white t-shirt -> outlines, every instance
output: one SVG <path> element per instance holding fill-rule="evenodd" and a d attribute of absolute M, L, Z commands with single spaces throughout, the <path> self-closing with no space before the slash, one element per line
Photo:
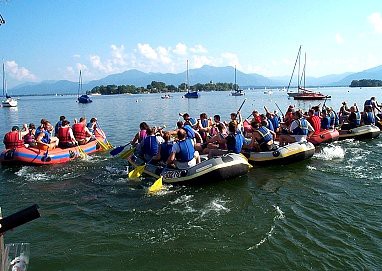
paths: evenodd
<path fill-rule="evenodd" d="M 196 165 L 196 161 L 195 156 L 194 158 L 187 162 L 182 162 L 175 160 L 175 164 L 178 169 L 187 169 L 191 167 Z M 178 142 L 177 142 L 172 145 L 172 150 L 171 152 L 176 154 L 180 152 L 180 148 Z M 194 142 L 192 139 L 191 141 L 194 147 Z"/>

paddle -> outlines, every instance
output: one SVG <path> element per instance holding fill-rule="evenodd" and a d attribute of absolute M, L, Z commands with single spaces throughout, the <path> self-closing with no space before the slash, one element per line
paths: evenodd
<path fill-rule="evenodd" d="M 280 108 L 276 102 L 275 103 L 275 104 L 279 110 L 283 117 L 284 120 L 285 118 L 285 116 Z"/>
<path fill-rule="evenodd" d="M 129 179 L 134 179 L 139 178 L 142 174 L 147 164 L 151 162 L 152 158 L 148 161 L 148 162 L 143 165 L 139 166 L 138 166 L 131 171 L 128 175 Z"/>
<path fill-rule="evenodd" d="M 44 155 L 41 159 L 41 161 L 45 162 L 49 162 L 50 160 L 49 158 L 49 161 L 47 161 L 48 159 L 49 146 L 47 146 L 47 149 Z"/>
<path fill-rule="evenodd" d="M 161 176 L 153 183 L 154 184 L 150 186 L 148 190 L 148 193 L 151 194 L 155 193 L 161 190 L 163 186 L 162 179 L 163 181 L 163 176 Z"/>
<path fill-rule="evenodd" d="M 109 147 L 103 142 L 97 138 L 96 139 L 96 140 L 99 144 L 104 150 L 109 150 Z"/>
<path fill-rule="evenodd" d="M 128 177 L 130 179 L 135 179 L 139 178 L 142 174 L 145 168 L 146 164 L 143 165 L 139 166 L 136 167 L 136 168 L 129 172 Z"/>
<path fill-rule="evenodd" d="M 87 155 L 82 148 L 78 145 L 79 152 L 79 156 L 83 159 L 87 158 Z"/>
<path fill-rule="evenodd" d="M 124 148 L 131 144 L 131 142 L 127 143 L 127 144 L 123 146 L 119 146 L 115 148 L 111 151 L 110 152 L 111 155 L 114 156 L 118 155 L 120 153 L 124 150 Z"/>
<path fill-rule="evenodd" d="M 132 149 L 129 149 L 121 154 L 120 153 L 120 158 L 123 158 L 124 159 L 128 157 L 135 152 L 135 148 L 130 148 Z"/>
<path fill-rule="evenodd" d="M 104 150 L 108 150 L 112 148 L 113 148 L 112 144 L 108 141 L 106 136 L 103 130 L 99 124 L 97 120 L 96 124 L 100 131 L 99 131 L 102 136 L 106 141 L 106 144 L 103 144 L 108 147 Z"/>
<path fill-rule="evenodd" d="M 242 103 L 241 105 L 237 111 L 238 113 L 240 111 L 245 102 L 246 102 L 247 98 L 245 98 Z"/>

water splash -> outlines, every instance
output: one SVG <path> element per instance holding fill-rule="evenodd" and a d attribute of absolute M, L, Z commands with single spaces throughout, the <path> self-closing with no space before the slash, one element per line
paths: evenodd
<path fill-rule="evenodd" d="M 322 148 L 322 149 L 320 153 L 315 154 L 315 157 L 322 160 L 327 160 L 342 159 L 345 157 L 345 153 L 344 149 L 340 146 L 330 146 Z"/>

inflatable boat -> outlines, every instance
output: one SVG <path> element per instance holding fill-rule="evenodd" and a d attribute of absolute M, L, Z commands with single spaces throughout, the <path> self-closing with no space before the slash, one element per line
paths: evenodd
<path fill-rule="evenodd" d="M 301 161 L 310 158 L 314 155 L 315 147 L 312 143 L 304 141 L 306 142 L 297 142 L 286 145 L 282 147 L 278 147 L 278 148 L 272 151 L 258 152 L 249 152 L 244 154 L 248 159 L 248 161 L 257 165 L 269 165 L 286 164 Z"/>
<path fill-rule="evenodd" d="M 102 148 L 99 142 L 107 144 L 106 138 L 99 135 L 97 135 L 95 140 L 91 141 L 84 145 L 66 148 L 57 147 L 51 150 L 43 150 L 36 147 L 24 147 L 20 148 L 8 149 L 4 150 L 0 155 L 0 162 L 3 164 L 14 164 L 37 165 L 48 165 L 64 163 L 68 162 L 77 158 L 81 156 L 82 151 L 87 154 L 93 153 L 102 150 Z"/>
<path fill-rule="evenodd" d="M 380 133 L 380 129 L 377 126 L 373 125 L 364 125 L 362 126 L 347 130 L 339 130 L 339 140 L 352 139 L 370 139 L 378 137 Z"/>
<path fill-rule="evenodd" d="M 246 174 L 251 166 L 243 155 L 239 154 L 230 153 L 224 155 L 207 159 L 207 156 L 202 156 L 202 162 L 188 169 L 172 169 L 162 166 L 164 165 L 147 164 L 144 169 L 144 173 L 155 178 L 163 177 L 163 183 L 180 184 L 200 184 L 214 182 L 238 177 Z M 133 167 L 145 165 L 145 161 L 134 154 L 126 158 Z"/>
<path fill-rule="evenodd" d="M 338 130 L 334 129 L 330 129 L 332 130 L 323 130 L 316 134 L 314 134 L 307 140 L 310 142 L 314 144 L 314 145 L 318 145 L 322 143 L 329 143 L 338 140 L 339 136 L 339 134 Z"/>

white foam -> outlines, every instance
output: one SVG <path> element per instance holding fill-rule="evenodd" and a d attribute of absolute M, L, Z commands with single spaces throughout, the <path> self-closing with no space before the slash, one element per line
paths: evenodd
<path fill-rule="evenodd" d="M 320 153 L 316 153 L 315 156 L 317 158 L 324 160 L 330 160 L 339 159 L 343 159 L 345 155 L 345 153 L 344 149 L 340 146 L 329 146 L 321 149 Z"/>

